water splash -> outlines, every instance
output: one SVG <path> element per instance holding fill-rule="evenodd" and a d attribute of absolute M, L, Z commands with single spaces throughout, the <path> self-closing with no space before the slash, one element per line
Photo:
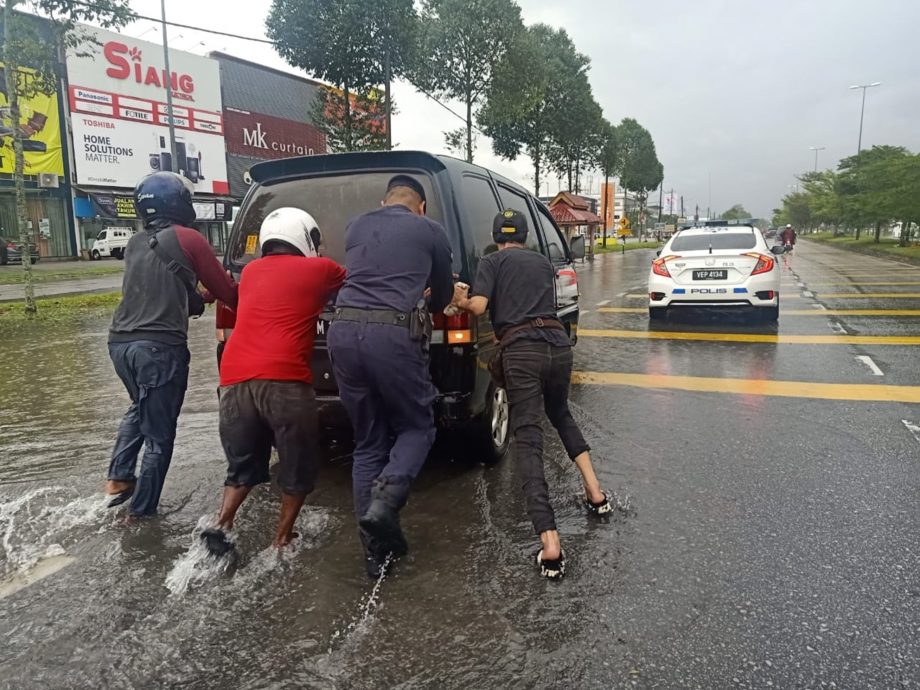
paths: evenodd
<path fill-rule="evenodd" d="M 178 558 L 165 580 L 165 586 L 173 596 L 183 596 L 192 586 L 212 581 L 226 573 L 237 558 L 235 552 L 231 552 L 222 557 L 218 557 L 211 554 L 200 537 L 202 531 L 206 529 L 216 527 L 216 522 L 213 516 L 203 516 L 198 522 L 191 536 L 192 543 L 187 551 Z M 234 544 L 237 536 L 232 532 L 227 532 L 227 540 Z"/>
<path fill-rule="evenodd" d="M 41 487 L 4 502 L 0 502 L 0 578 L 9 578 L 25 572 L 34 567 L 41 560 L 62 555 L 73 536 L 73 532 L 76 528 L 97 523 L 104 530 L 104 518 L 107 512 L 107 497 L 101 494 L 72 499 L 72 490 L 64 487 Z"/>

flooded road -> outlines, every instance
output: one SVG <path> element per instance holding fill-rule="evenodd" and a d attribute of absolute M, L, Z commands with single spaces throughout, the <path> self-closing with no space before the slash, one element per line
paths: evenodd
<path fill-rule="evenodd" d="M 603 257 L 579 271 L 584 310 L 571 407 L 594 450 L 600 481 L 628 506 L 607 523 L 590 520 L 577 503 L 578 476 L 555 437 L 548 437 L 546 470 L 570 567 L 562 584 L 541 580 L 531 562 L 536 549 L 511 461 L 489 469 L 442 446 L 426 467 L 403 517 L 412 552 L 385 581 L 373 583 L 364 574 L 353 521 L 348 446 L 330 445 L 320 482 L 297 526 L 304 538 L 294 551 L 280 555 L 269 548 L 277 507 L 276 488 L 259 487 L 239 515 L 238 559 L 218 566 L 195 541 L 194 532 L 218 507 L 225 467 L 217 433 L 213 319 L 191 324 L 192 374 L 159 518 L 125 529 L 105 507 L 101 489 L 117 424 L 128 400 L 107 359 L 105 319 L 1 330 L 5 368 L 0 384 L 0 654 L 0 688 L 528 688 L 917 687 L 920 669 L 920 409 L 909 400 L 920 388 L 915 346 L 873 341 L 803 343 L 680 339 L 686 333 L 824 336 L 840 332 L 851 335 L 920 335 L 920 317 L 810 315 L 810 311 L 909 309 L 910 298 L 822 298 L 820 283 L 847 282 L 842 272 L 917 275 L 920 271 L 835 252 L 803 247 L 785 280 L 779 329 L 706 317 L 672 320 L 654 329 L 675 336 L 651 340 L 641 300 L 650 251 Z M 857 357 L 869 357 L 886 375 L 878 377 Z M 27 360 L 30 387 L 17 383 Z M 861 289 L 833 286 L 833 295 Z"/>

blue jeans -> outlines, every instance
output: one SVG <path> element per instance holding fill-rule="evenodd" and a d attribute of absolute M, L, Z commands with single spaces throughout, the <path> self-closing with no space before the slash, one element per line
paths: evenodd
<path fill-rule="evenodd" d="M 136 341 L 125 343 L 109 343 L 109 353 L 117 373 L 129 394 L 132 402 L 119 427 L 108 473 L 108 480 L 137 483 L 129 513 L 138 516 L 155 514 L 172 456 L 178 419 L 187 387 L 190 355 L 186 345 L 169 345 L 153 341 Z M 140 475 L 135 475 L 139 451 L 142 445 L 145 449 Z"/>

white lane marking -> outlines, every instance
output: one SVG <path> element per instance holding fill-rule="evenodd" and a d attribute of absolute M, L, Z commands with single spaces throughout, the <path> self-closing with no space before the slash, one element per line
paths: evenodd
<path fill-rule="evenodd" d="M 798 287 L 803 288 L 805 287 L 805 283 L 803 282 L 798 282 L 796 283 Z"/>
<path fill-rule="evenodd" d="M 581 317 L 592 312 L 589 310 L 581 310 L 580 313 Z"/>
<path fill-rule="evenodd" d="M 806 290 L 802 292 L 802 296 L 808 298 L 812 298 L 814 297 L 814 293 Z"/>
<path fill-rule="evenodd" d="M 816 303 L 811 306 L 814 308 L 820 310 L 827 310 L 827 308 L 824 304 Z"/>
<path fill-rule="evenodd" d="M 919 444 L 920 442 L 920 425 L 914 423 L 907 420 L 902 420 L 902 422 L 906 428 L 912 435 Z"/>
<path fill-rule="evenodd" d="M 875 376 L 884 376 L 884 373 L 872 359 L 871 357 L 867 356 L 856 356 L 855 359 L 861 362 L 866 365 Z"/>
<path fill-rule="evenodd" d="M 829 327 L 834 331 L 839 334 L 847 334 L 846 329 L 839 323 L 834 321 L 832 322 L 828 322 Z"/>
<path fill-rule="evenodd" d="M 41 580 L 50 576 L 66 567 L 75 561 L 74 557 L 63 555 L 55 555 L 43 559 L 39 561 L 27 571 L 18 573 L 8 580 L 0 583 L 0 599 L 7 597 Z"/>
<path fill-rule="evenodd" d="M 598 307 L 602 307 L 606 306 L 610 304 L 611 300 L 602 300 L 595 305 Z"/>

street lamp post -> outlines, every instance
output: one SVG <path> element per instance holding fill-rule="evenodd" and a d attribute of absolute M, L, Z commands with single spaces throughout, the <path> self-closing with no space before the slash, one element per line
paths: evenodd
<path fill-rule="evenodd" d="M 815 152 L 815 157 L 814 172 L 817 172 L 818 166 L 818 152 L 827 149 L 823 146 L 821 147 L 817 147 L 813 146 L 809 149 Z"/>
<path fill-rule="evenodd" d="M 862 100 L 859 132 L 858 149 L 857 153 L 861 153 L 861 144 L 863 128 L 864 112 L 866 96 L 866 89 L 879 86 L 882 82 L 875 82 L 869 84 L 849 86 L 851 90 L 860 89 L 862 90 Z"/>
<path fill-rule="evenodd" d="M 168 126 L 171 160 L 170 171 L 179 172 L 175 129 L 172 90 L 172 77 L 170 69 L 169 52 L 166 17 L 165 0 L 161 0 L 162 29 L 165 73 L 165 83 L 168 117 Z"/>

